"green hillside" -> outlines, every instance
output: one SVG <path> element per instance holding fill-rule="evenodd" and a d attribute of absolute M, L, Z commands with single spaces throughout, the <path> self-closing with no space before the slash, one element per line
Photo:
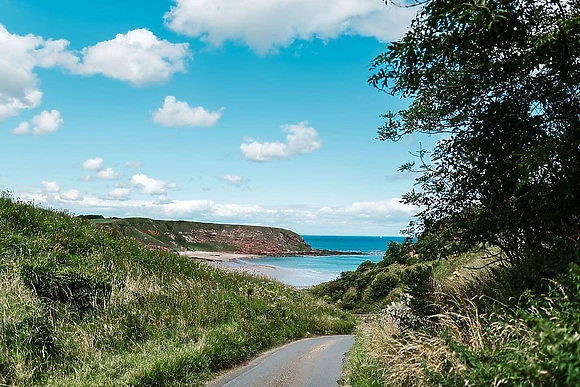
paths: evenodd
<path fill-rule="evenodd" d="M 274 281 L 212 269 L 174 254 L 150 249 L 134 241 L 118 237 L 114 231 L 100 228 L 84 220 L 14 200 L 3 194 L 0 198 L 0 308 L 0 384 L 22 386 L 146 386 L 199 385 L 222 369 L 233 366 L 269 348 L 293 339 L 310 335 L 350 332 L 354 324 L 352 317 L 320 302 L 304 293 Z"/>
<path fill-rule="evenodd" d="M 295 253 L 312 251 L 311 247 L 297 234 L 291 231 L 278 228 L 241 225 L 220 224 L 184 221 L 153 220 L 146 218 L 112 218 L 108 219 L 95 215 L 81 216 L 96 224 L 107 228 L 115 234 L 133 238 L 150 246 L 170 251 L 192 250 L 234 252 L 256 254 L 282 255 L 286 253 Z"/>

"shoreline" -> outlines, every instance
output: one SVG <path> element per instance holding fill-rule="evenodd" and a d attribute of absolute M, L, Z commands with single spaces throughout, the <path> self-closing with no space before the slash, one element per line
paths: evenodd
<path fill-rule="evenodd" d="M 179 255 L 201 260 L 223 262 L 232 261 L 238 259 L 264 258 L 267 257 L 288 257 L 311 256 L 332 256 L 337 255 L 341 256 L 352 255 L 363 256 L 372 254 L 356 251 L 345 251 L 323 250 L 298 251 L 274 253 L 265 253 L 261 254 L 257 253 L 251 254 L 247 253 L 225 252 L 214 252 L 191 250 L 179 252 Z"/>
<path fill-rule="evenodd" d="M 247 254 L 224 252 L 218 252 L 196 251 L 188 251 L 179 252 L 179 255 L 184 256 L 195 259 L 212 262 L 230 262 L 234 261 L 238 259 L 243 259 L 258 258 L 263 257 L 266 255 L 252 254 Z"/>
<path fill-rule="evenodd" d="M 327 250 L 313 250 L 308 254 L 303 254 L 296 252 L 289 254 L 248 254 L 232 252 L 215 252 L 190 250 L 179 252 L 179 255 L 195 260 L 202 264 L 223 270 L 257 276 L 275 280 L 297 289 L 303 289 L 311 287 L 319 283 L 325 282 L 334 279 L 330 278 L 320 277 L 314 270 L 309 273 L 306 269 L 298 270 L 276 266 L 268 262 L 268 264 L 260 263 L 260 259 L 283 257 L 307 257 L 345 255 L 369 256 L 374 254 L 357 252 L 339 252 L 342 254 L 335 254 L 335 251 Z"/>
<path fill-rule="evenodd" d="M 247 254 L 222 252 L 182 251 L 179 255 L 188 257 L 208 266 L 228 271 L 264 277 L 270 279 L 275 280 L 299 290 L 306 289 L 313 285 L 294 285 L 284 280 L 291 272 L 287 269 L 281 268 L 273 266 L 256 263 L 252 264 L 244 261 L 244 259 L 255 259 L 271 257 L 271 255 Z"/>

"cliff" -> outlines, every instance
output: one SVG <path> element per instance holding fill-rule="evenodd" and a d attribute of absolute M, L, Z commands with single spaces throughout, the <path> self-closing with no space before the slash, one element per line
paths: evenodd
<path fill-rule="evenodd" d="M 255 226 L 203 223 L 199 222 L 154 220 L 146 218 L 113 218 L 107 219 L 88 216 L 81 216 L 96 224 L 109 229 L 112 234 L 130 237 L 157 249 L 169 251 L 180 251 L 191 250 L 229 252 L 249 254 L 281 256 L 286 255 L 316 255 L 321 254 L 305 242 L 301 236 L 291 231 L 278 228 Z"/>

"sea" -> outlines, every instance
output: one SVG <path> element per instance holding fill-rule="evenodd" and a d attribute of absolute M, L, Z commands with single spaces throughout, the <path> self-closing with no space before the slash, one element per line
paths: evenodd
<path fill-rule="evenodd" d="M 273 277 L 282 282 L 299 288 L 308 287 L 324 282 L 334 280 L 344 271 L 354 271 L 363 262 L 367 260 L 377 262 L 382 259 L 390 241 L 403 242 L 405 238 L 398 236 L 339 236 L 317 235 L 302 235 L 303 239 L 315 249 L 364 253 L 364 255 L 299 256 L 285 257 L 264 257 L 239 260 L 242 264 L 252 267 L 270 268 L 266 275 Z"/>

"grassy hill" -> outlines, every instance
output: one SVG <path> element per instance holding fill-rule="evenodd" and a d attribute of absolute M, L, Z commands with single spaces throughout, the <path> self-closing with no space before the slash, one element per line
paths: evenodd
<path fill-rule="evenodd" d="M 274 281 L 213 269 L 174 254 L 150 249 L 135 241 L 119 237 L 114 229 L 99 228 L 87 221 L 18 201 L 2 194 L 0 201 L 0 384 L 22 386 L 148 386 L 199 385 L 222 369 L 236 365 L 264 350 L 290 340 L 310 335 L 350 332 L 355 324 L 352 317 L 301 292 Z"/>
<path fill-rule="evenodd" d="M 133 238 L 149 246 L 168 251 L 192 250 L 234 252 L 252 254 L 260 254 L 281 255 L 292 253 L 307 252 L 313 250 L 299 235 L 291 231 L 278 228 L 241 225 L 218 224 L 186 221 L 176 221 L 154 220 L 146 218 L 114 218 L 106 219 L 99 216 L 83 216 L 95 224 L 108 228 L 115 234 Z"/>

